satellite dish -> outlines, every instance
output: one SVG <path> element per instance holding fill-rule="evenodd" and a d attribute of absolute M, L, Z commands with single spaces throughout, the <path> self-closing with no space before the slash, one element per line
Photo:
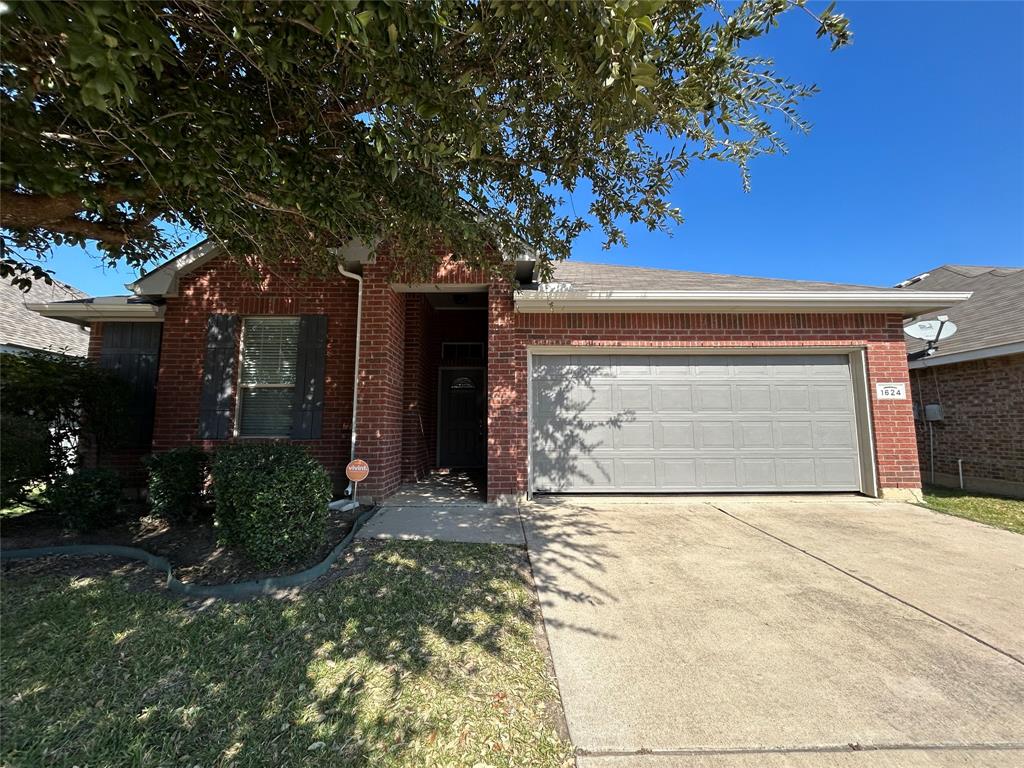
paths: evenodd
<path fill-rule="evenodd" d="M 957 332 L 956 324 L 944 319 L 920 321 L 904 328 L 905 334 L 914 338 L 933 343 L 950 338 Z"/>

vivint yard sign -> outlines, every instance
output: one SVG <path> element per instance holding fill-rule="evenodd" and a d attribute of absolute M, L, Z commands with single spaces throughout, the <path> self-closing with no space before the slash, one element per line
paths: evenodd
<path fill-rule="evenodd" d="M 880 400 L 904 400 L 907 398 L 906 391 L 906 384 L 901 382 L 894 383 L 876 383 L 876 398 Z"/>

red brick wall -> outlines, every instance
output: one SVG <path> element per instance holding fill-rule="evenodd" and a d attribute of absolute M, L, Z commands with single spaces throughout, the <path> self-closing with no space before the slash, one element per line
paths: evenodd
<path fill-rule="evenodd" d="M 957 459 L 962 459 L 965 478 L 1024 484 L 1024 354 L 1008 356 L 912 370 L 913 396 L 919 407 L 920 419 L 917 423 L 917 439 L 922 477 L 929 479 L 931 470 L 927 423 L 923 418 L 925 404 L 941 403 L 945 418 L 932 424 L 935 454 L 935 472 L 957 477 L 958 472 Z"/>
<path fill-rule="evenodd" d="M 854 314 L 516 314 L 507 283 L 491 283 L 488 307 L 488 497 L 524 493 L 527 488 L 527 347 L 535 345 L 630 347 L 775 347 L 849 346 L 866 348 L 879 479 L 883 488 L 920 487 L 910 400 L 874 402 L 875 381 L 909 381 L 900 315 Z M 349 448 L 356 300 L 356 283 L 341 277 L 305 278 L 286 268 L 265 272 L 255 284 L 229 260 L 218 259 L 182 278 L 178 297 L 167 300 L 154 433 L 154 451 L 195 443 L 213 449 L 218 443 L 196 438 L 207 318 L 211 314 L 326 314 L 329 319 L 323 438 L 304 442 L 340 483 Z M 370 463 L 372 473 L 360 491 L 379 498 L 395 492 L 404 477 L 411 478 L 432 460 L 436 366 L 431 358 L 435 344 L 438 354 L 450 314 L 424 309 L 422 297 L 396 293 L 389 285 L 394 275 L 385 258 L 364 268 L 364 301 L 357 453 Z M 468 283 L 486 282 L 480 273 L 462 268 L 440 269 L 437 282 Z M 414 402 L 423 418 L 425 441 L 408 440 L 419 428 L 407 406 Z"/>
<path fill-rule="evenodd" d="M 356 300 L 355 282 L 342 277 L 316 278 L 300 276 L 296 270 L 283 267 L 263 271 L 256 282 L 241 271 L 233 261 L 220 257 L 180 279 L 178 297 L 167 298 L 158 384 L 153 449 L 159 451 L 190 444 L 212 449 L 229 441 L 202 441 L 197 437 L 207 321 L 210 314 L 263 315 L 319 314 L 328 316 L 327 353 L 325 376 L 325 405 L 321 439 L 298 441 L 326 466 L 337 486 L 344 485 L 343 470 L 348 460 L 354 356 Z"/>
<path fill-rule="evenodd" d="M 489 385 L 490 389 L 488 495 L 519 494 L 527 489 L 527 346 L 673 347 L 683 346 L 695 348 L 852 346 L 866 348 L 879 483 L 882 488 L 920 488 L 911 401 L 876 401 L 874 395 L 875 382 L 909 382 L 901 315 L 868 314 L 605 314 L 559 313 L 516 314 L 508 293 L 492 287 L 490 302 Z"/>
<path fill-rule="evenodd" d="M 405 295 L 394 292 L 390 286 L 391 269 L 385 260 L 365 265 L 363 273 L 364 286 L 361 351 L 360 356 L 359 408 L 357 418 L 357 453 L 370 465 L 370 475 L 359 491 L 371 497 L 382 498 L 395 492 L 401 484 L 403 423 L 405 311 Z"/>
<path fill-rule="evenodd" d="M 430 393 L 429 379 L 432 367 L 429 357 L 430 346 L 427 334 L 430 316 L 430 306 L 423 295 L 413 294 L 406 297 L 405 313 L 403 421 L 402 482 L 409 482 L 418 480 L 426 476 L 432 463 L 428 447 L 427 424 Z"/>

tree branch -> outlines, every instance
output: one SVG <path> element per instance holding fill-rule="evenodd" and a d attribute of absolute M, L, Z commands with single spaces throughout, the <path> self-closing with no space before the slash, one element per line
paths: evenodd
<path fill-rule="evenodd" d="M 29 231 L 40 228 L 68 235 L 78 236 L 112 245 L 124 245 L 132 239 L 153 233 L 152 221 L 160 214 L 156 207 L 137 219 L 93 221 L 81 218 L 77 215 L 86 211 L 82 194 L 70 194 L 51 196 L 21 193 L 10 190 L 0 190 L 0 227 L 15 231 Z M 90 192 L 108 204 L 134 201 L 142 197 L 142 193 L 132 193 L 110 188 L 98 188 Z"/>

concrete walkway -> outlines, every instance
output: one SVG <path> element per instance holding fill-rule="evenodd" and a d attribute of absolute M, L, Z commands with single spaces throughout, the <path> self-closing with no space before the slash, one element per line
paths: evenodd
<path fill-rule="evenodd" d="M 436 473 L 418 483 L 403 487 L 399 492 L 385 500 L 376 514 L 357 534 L 357 538 L 372 539 L 435 540 L 472 543 L 494 543 L 525 546 L 523 529 L 517 510 L 483 502 L 478 482 L 470 475 L 462 471 L 442 474 Z"/>
<path fill-rule="evenodd" d="M 704 503 L 681 499 L 576 498 L 542 500 L 522 508 L 530 555 L 571 738 L 584 768 L 773 767 L 1014 766 L 1024 764 L 1024 537 L 903 504 L 808 496 L 791 500 L 713 498 Z"/>

